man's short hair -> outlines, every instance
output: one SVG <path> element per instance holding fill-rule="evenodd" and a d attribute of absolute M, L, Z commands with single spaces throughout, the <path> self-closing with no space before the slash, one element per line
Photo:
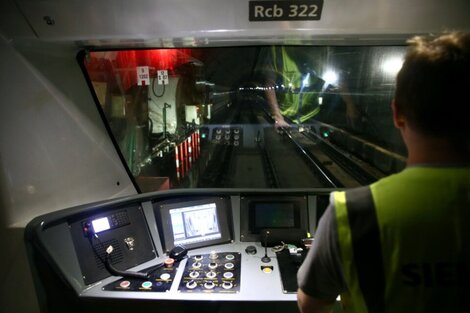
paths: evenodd
<path fill-rule="evenodd" d="M 448 138 L 461 138 L 468 140 L 470 133 L 469 129 L 470 85 L 470 33 L 450 33 L 437 37 L 415 37 L 408 41 L 410 45 L 403 65 L 397 77 L 395 97 L 396 106 L 414 130 L 427 135 Z"/>

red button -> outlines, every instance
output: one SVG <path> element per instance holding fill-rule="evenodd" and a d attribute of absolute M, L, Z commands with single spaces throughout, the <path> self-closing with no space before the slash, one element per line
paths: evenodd
<path fill-rule="evenodd" d="M 126 280 L 124 282 L 123 280 L 120 284 L 121 287 L 124 288 L 128 288 L 130 286 L 130 282 Z"/>

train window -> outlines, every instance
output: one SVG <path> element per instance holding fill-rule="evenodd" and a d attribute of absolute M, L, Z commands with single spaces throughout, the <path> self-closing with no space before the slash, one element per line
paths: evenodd
<path fill-rule="evenodd" d="M 268 188 L 353 187 L 367 184 L 404 167 L 405 149 L 398 133 L 393 126 L 390 105 L 393 96 L 395 76 L 400 67 L 405 48 L 400 46 L 250 46 L 244 47 L 174 48 L 86 52 L 80 61 L 114 143 L 137 186 L 142 192 L 174 188 Z"/>

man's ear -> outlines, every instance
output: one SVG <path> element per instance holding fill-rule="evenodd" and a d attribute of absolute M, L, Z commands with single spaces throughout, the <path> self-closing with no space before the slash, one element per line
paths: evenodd
<path fill-rule="evenodd" d="M 399 108 L 397 107 L 395 98 L 394 100 L 393 98 L 391 105 L 392 110 L 393 114 L 393 120 L 395 127 L 401 129 L 404 127 L 405 123 L 404 117 L 403 116 Z"/>

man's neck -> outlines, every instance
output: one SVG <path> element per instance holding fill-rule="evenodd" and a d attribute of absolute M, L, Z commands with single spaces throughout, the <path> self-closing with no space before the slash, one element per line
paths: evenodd
<path fill-rule="evenodd" d="M 462 165 L 470 163 L 470 154 L 467 148 L 457 147 L 446 139 L 430 137 L 414 134 L 413 136 L 409 136 L 405 141 L 408 148 L 408 158 L 407 165 L 427 164 L 442 165 Z"/>

